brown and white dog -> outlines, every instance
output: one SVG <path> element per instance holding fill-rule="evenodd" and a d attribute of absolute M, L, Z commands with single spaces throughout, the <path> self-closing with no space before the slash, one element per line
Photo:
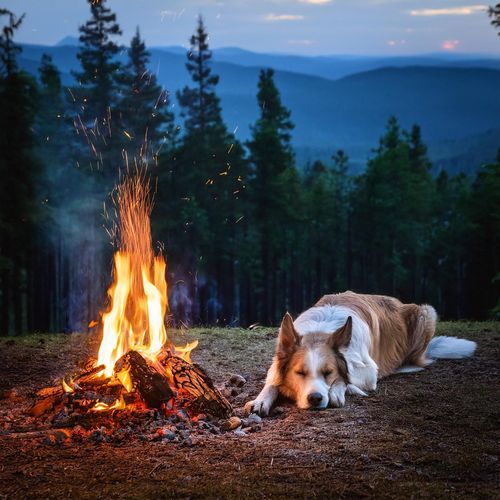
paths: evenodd
<path fill-rule="evenodd" d="M 451 337 L 434 337 L 437 315 L 433 307 L 428 305 L 404 304 L 392 297 L 376 295 L 364 295 L 348 292 L 324 296 L 311 308 L 302 313 L 295 321 L 286 313 L 280 327 L 275 356 L 267 375 L 265 386 L 255 400 L 247 403 L 246 410 L 263 416 L 268 415 L 273 404 L 280 393 L 296 402 L 300 409 L 322 409 L 328 406 L 339 407 L 345 405 L 345 393 L 366 395 L 365 391 L 372 391 L 376 389 L 378 379 L 396 372 L 418 371 L 432 362 L 432 358 L 462 358 L 472 356 L 476 347 L 475 342 Z"/>

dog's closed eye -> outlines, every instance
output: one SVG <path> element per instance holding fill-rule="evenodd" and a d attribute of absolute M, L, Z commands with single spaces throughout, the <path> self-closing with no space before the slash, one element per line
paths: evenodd
<path fill-rule="evenodd" d="M 326 378 L 330 376 L 333 372 L 332 370 L 325 370 L 323 373 L 324 377 Z"/>
<path fill-rule="evenodd" d="M 305 377 L 306 376 L 306 372 L 303 370 L 296 370 L 296 374 L 302 377 Z"/>

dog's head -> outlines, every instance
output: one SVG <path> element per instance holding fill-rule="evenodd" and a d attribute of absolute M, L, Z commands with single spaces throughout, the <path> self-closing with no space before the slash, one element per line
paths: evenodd
<path fill-rule="evenodd" d="M 281 324 L 276 351 L 281 382 L 281 392 L 286 396 L 296 401 L 298 407 L 304 409 L 322 409 L 327 407 L 329 400 L 329 390 L 333 383 L 340 379 L 348 384 L 348 368 L 344 357 L 339 350 L 348 346 L 351 340 L 352 332 L 352 318 L 349 317 L 344 325 L 334 332 L 326 332 L 310 333 L 301 337 L 295 330 L 292 318 L 289 313 L 286 313 Z"/>

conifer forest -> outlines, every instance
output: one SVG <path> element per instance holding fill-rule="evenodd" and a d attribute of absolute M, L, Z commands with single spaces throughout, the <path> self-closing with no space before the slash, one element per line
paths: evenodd
<path fill-rule="evenodd" d="M 150 54 L 139 27 L 126 48 L 116 40 L 122 34 L 118 18 L 105 1 L 89 2 L 88 17 L 79 28 L 78 71 L 72 72 L 73 85 L 66 85 L 50 55 L 43 54 L 37 74 L 30 74 L 17 64 L 23 50 L 15 38 L 25 19 L 23 13 L 0 8 L 2 31 L 0 38 L 0 335 L 18 335 L 25 332 L 82 332 L 92 327 L 106 304 L 106 291 L 110 283 L 114 245 L 114 187 L 127 170 L 146 168 L 155 197 L 152 218 L 153 242 L 167 257 L 170 313 L 175 324 L 235 326 L 276 325 L 286 310 L 296 315 L 325 294 L 347 290 L 392 295 L 406 302 L 432 303 L 443 319 L 496 319 L 500 313 L 500 148 L 495 162 L 473 165 L 470 174 L 437 169 L 429 158 L 424 129 L 417 123 L 405 128 L 396 115 L 388 116 L 363 170 L 352 171 L 349 148 L 340 148 L 329 158 L 299 164 L 292 142 L 294 116 L 280 92 L 273 68 L 262 68 L 254 90 L 256 119 L 250 126 L 251 138 L 243 140 L 224 122 L 218 90 L 220 78 L 213 69 L 208 24 L 199 16 L 185 54 L 185 68 L 191 83 L 180 88 L 162 88 L 150 66 Z"/>

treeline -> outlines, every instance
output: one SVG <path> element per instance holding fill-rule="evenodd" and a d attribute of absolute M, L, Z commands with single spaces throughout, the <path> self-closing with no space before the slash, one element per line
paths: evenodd
<path fill-rule="evenodd" d="M 292 115 L 282 102 L 271 69 L 261 70 L 257 92 L 258 119 L 252 127 L 252 139 L 243 145 L 225 126 L 217 93 L 218 77 L 211 72 L 208 34 L 200 18 L 185 63 L 194 83 L 176 92 L 179 114 L 172 94 L 159 86 L 148 68 L 149 54 L 138 30 L 127 49 L 128 64 L 121 64 L 116 57 L 123 48 L 114 41 L 121 33 L 114 14 L 102 2 L 89 2 L 91 17 L 80 29 L 79 71 L 72 88 L 62 88 L 59 72 L 48 55 L 42 58 L 38 80 L 20 71 L 15 60 L 21 49 L 12 40 L 22 18 L 0 8 L 6 22 L 0 40 L 0 166 L 2 203 L 0 210 L 0 279 L 1 335 L 32 331 L 82 331 L 106 306 L 106 288 L 110 284 L 113 222 L 112 190 L 126 166 L 148 166 L 156 189 L 156 204 L 152 219 L 154 240 L 163 243 L 169 266 L 169 289 L 172 321 L 188 324 L 275 324 L 286 310 L 298 313 L 324 294 L 351 289 L 359 292 L 392 294 L 406 301 L 431 302 L 444 318 L 482 318 L 499 314 L 500 161 L 479 167 L 476 178 L 430 174 L 431 165 L 417 124 L 409 131 L 402 130 L 392 116 L 362 176 L 349 176 L 349 156 L 339 150 L 328 165 L 317 161 L 301 171 L 297 168 L 291 143 Z"/>

